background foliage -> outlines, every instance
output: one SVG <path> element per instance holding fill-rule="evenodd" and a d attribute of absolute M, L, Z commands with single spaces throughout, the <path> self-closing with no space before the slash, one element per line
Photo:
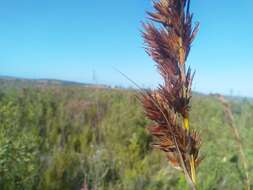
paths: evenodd
<path fill-rule="evenodd" d="M 151 139 L 144 127 L 150 123 L 144 116 L 143 111 L 136 97 L 138 93 L 133 90 L 104 88 L 95 86 L 84 87 L 80 85 L 42 82 L 32 82 L 0 79 L 0 187 L 7 190 L 32 189 L 50 190 L 79 189 L 83 187 L 89 190 L 166 190 L 187 189 L 184 177 L 170 168 L 163 154 L 150 148 Z M 198 129 L 201 133 L 203 144 L 200 152 L 205 158 L 198 171 L 198 188 L 203 190 L 226 189 L 233 190 L 244 189 L 244 172 L 231 129 L 227 124 L 222 105 L 218 102 L 214 96 L 207 96 L 195 94 L 193 98 L 191 117 L 191 126 Z M 253 102 L 249 99 L 231 98 L 233 113 L 236 119 L 236 123 L 240 131 L 249 165 L 249 172 L 253 182 L 253 142 Z"/>

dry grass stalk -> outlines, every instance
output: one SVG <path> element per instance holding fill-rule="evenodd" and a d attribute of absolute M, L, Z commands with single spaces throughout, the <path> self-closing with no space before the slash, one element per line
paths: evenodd
<path fill-rule="evenodd" d="M 147 127 L 151 134 L 155 137 L 156 141 L 153 145 L 153 147 L 164 151 L 170 164 L 175 168 L 183 171 L 187 181 L 191 188 L 195 190 L 196 178 L 196 168 L 199 164 L 201 160 L 199 157 L 200 139 L 198 133 L 191 129 L 189 125 L 189 117 L 191 93 L 191 87 L 194 74 L 193 75 L 190 68 L 187 69 L 185 63 L 189 54 L 190 48 L 198 30 L 198 23 L 193 29 L 192 24 L 192 19 L 193 15 L 190 12 L 190 0 L 162 0 L 154 3 L 155 12 L 147 12 L 151 20 L 160 23 L 160 27 L 151 23 L 144 24 L 144 28 L 143 37 L 145 41 L 147 53 L 153 58 L 164 80 L 164 84 L 160 85 L 158 90 L 146 92 L 142 97 L 142 101 L 145 112 L 148 118 L 154 121 L 154 125 Z"/>
<path fill-rule="evenodd" d="M 83 184 L 80 190 L 89 190 L 86 178 L 85 176 L 83 183 Z"/>
<path fill-rule="evenodd" d="M 248 164 L 243 147 L 243 145 L 241 139 L 240 134 L 237 127 L 236 128 L 234 117 L 232 112 L 231 109 L 229 102 L 221 95 L 217 95 L 218 99 L 222 104 L 224 108 L 224 112 L 228 121 L 229 125 L 231 128 L 235 138 L 238 148 L 239 153 L 241 157 L 242 163 L 243 161 L 243 165 L 245 172 L 245 177 L 246 189 L 249 190 L 250 190 L 251 183 L 250 180 L 248 169 Z"/>

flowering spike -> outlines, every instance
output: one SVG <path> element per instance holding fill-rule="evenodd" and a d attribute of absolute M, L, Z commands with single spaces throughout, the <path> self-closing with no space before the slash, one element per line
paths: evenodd
<path fill-rule="evenodd" d="M 184 171 L 187 180 L 192 189 L 195 189 L 196 177 L 196 170 L 201 160 L 198 155 L 200 146 L 200 138 L 198 134 L 190 128 L 189 121 L 189 117 L 191 93 L 191 87 L 194 74 L 189 67 L 186 71 L 185 63 L 187 59 L 192 43 L 198 31 L 199 25 L 192 27 L 192 15 L 190 12 L 190 0 L 161 0 L 154 3 L 155 12 L 148 12 L 150 20 L 159 23 L 160 27 L 152 23 L 143 24 L 144 30 L 142 34 L 146 45 L 145 50 L 153 59 L 156 63 L 158 69 L 164 81 L 163 85 L 159 85 L 157 90 L 147 92 L 142 95 L 142 103 L 147 117 L 155 123 L 147 128 L 156 141 L 153 145 L 154 148 L 164 151 L 170 164 L 175 168 Z"/>

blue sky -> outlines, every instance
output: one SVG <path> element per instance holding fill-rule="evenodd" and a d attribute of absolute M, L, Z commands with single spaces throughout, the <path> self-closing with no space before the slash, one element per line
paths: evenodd
<path fill-rule="evenodd" d="M 143 42 L 140 34 L 141 22 L 146 19 L 145 10 L 151 10 L 151 2 L 147 0 L 91 0 L 9 0 L 0 2 L 0 75 L 6 75 L 30 78 L 53 78 L 85 82 L 94 82 L 93 72 L 97 81 L 95 82 L 114 85 L 131 86 L 133 85 L 113 68 L 116 67 L 143 87 L 154 87 L 160 82 L 160 78 L 152 61 L 143 50 Z M 197 71 L 193 89 L 204 93 L 215 92 L 245 96 L 253 96 L 252 73 L 253 39 L 253 0 L 192 0 L 192 10 L 195 14 L 194 20 L 201 23 L 200 31 L 193 45 L 191 53 L 188 59 L 188 64 Z"/>

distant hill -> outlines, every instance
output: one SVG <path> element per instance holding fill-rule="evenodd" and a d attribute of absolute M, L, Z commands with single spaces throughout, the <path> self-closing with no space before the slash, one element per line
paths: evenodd
<path fill-rule="evenodd" d="M 89 87 L 104 88 L 111 88 L 110 86 L 101 84 L 94 84 L 78 82 L 64 80 L 54 79 L 33 79 L 23 78 L 8 76 L 0 76 L 0 89 L 4 89 L 9 88 L 7 89 L 14 88 L 18 89 L 20 88 L 39 87 L 44 87 L 63 86 Z M 242 101 L 246 99 L 251 102 L 253 102 L 253 98 L 249 97 L 232 96 L 226 95 L 225 96 L 226 98 L 232 101 Z M 215 96 L 219 94 L 206 94 L 199 92 L 194 91 L 196 92 L 193 92 L 193 96 Z M 118 89 L 123 89 L 123 87 L 115 87 Z"/>
<path fill-rule="evenodd" d="M 102 88 L 108 88 L 108 86 L 104 85 L 98 85 L 86 83 L 76 82 L 64 80 L 52 79 L 31 79 L 14 77 L 6 76 L 0 76 L 0 89 L 2 89 L 6 87 L 10 88 L 20 88 L 45 86 L 75 86 L 86 87 L 90 87 L 94 86 Z"/>

